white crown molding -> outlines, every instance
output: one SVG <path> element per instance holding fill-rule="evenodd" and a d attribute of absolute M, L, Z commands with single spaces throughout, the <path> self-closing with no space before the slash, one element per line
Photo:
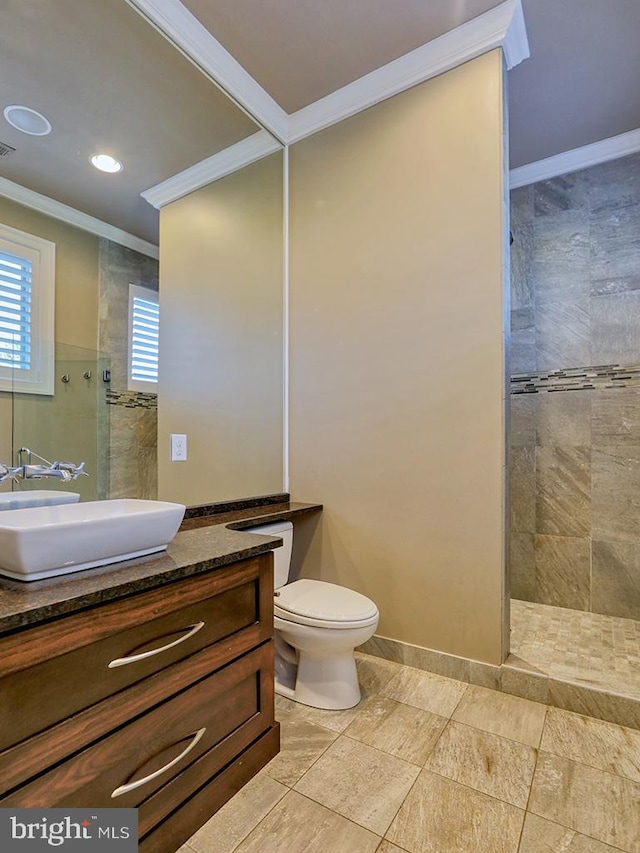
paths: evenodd
<path fill-rule="evenodd" d="M 355 114 L 388 98 L 498 47 L 503 47 L 509 69 L 529 56 L 528 44 L 520 0 L 508 1 L 433 40 L 298 111 L 290 115 L 288 143 L 293 143 Z"/>
<path fill-rule="evenodd" d="M 288 115 L 276 102 L 179 0 L 126 0 L 160 31 L 183 51 L 185 55 L 211 77 L 216 83 L 265 128 L 272 133 L 283 143 L 287 142 Z"/>
<path fill-rule="evenodd" d="M 179 0 L 126 0 L 178 47 L 265 128 L 284 144 L 290 144 L 299 140 L 428 79 L 432 78 L 497 47 L 503 47 L 508 69 L 513 67 L 529 57 L 529 48 L 521 0 L 509 0 L 468 22 L 296 112 L 289 116 Z"/>
<path fill-rule="evenodd" d="M 521 0 L 516 0 L 513 10 L 511 21 L 509 25 L 502 45 L 505 56 L 507 69 L 511 69 L 530 57 L 530 51 L 524 15 L 522 7 Z"/>
<path fill-rule="evenodd" d="M 148 242 L 129 233 L 69 206 L 22 186 L 7 179 L 0 177 L 0 195 L 18 203 L 71 225 L 156 259 L 160 258 L 158 246 Z"/>
<path fill-rule="evenodd" d="M 268 131 L 262 130 L 196 164 L 141 193 L 142 197 L 156 208 L 160 208 L 188 194 L 268 155 L 283 148 Z"/>
<path fill-rule="evenodd" d="M 640 128 L 619 135 L 522 166 L 510 170 L 510 189 L 514 189 L 565 174 L 583 169 L 635 153 L 640 151 Z"/>

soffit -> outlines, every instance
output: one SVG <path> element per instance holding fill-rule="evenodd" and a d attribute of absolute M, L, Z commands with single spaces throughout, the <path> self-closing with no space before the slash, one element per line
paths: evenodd
<path fill-rule="evenodd" d="M 58 0 L 54 3 L 4 0 L 0 38 L 3 73 L 0 77 L 0 140 L 16 148 L 16 153 L 0 161 L 0 176 L 157 244 L 158 213 L 140 197 L 140 192 L 257 132 L 257 124 L 123 0 L 105 3 L 82 0 Z M 53 132 L 47 137 L 30 137 L 12 128 L 2 117 L 1 108 L 18 102 L 44 113 L 52 123 Z M 87 160 L 96 151 L 108 151 L 124 161 L 125 171 L 112 177 L 96 171 Z"/>
<path fill-rule="evenodd" d="M 501 0 L 378 0 L 244 0 L 182 0 L 184 4 L 200 22 L 274 99 L 288 113 L 295 112 L 469 20 L 501 4 Z"/>

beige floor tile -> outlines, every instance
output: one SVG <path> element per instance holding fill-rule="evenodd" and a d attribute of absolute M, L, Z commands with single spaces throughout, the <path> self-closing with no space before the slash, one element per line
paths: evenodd
<path fill-rule="evenodd" d="M 575 832 L 575 831 L 532 814 L 526 814 L 524 828 L 518 853 L 619 853 L 619 850 L 601 842 Z"/>
<path fill-rule="evenodd" d="M 536 761 L 536 750 L 532 747 L 462 724 L 450 721 L 425 764 L 426 769 L 521 808 L 526 808 Z"/>
<path fill-rule="evenodd" d="M 236 847 L 270 811 L 288 791 L 286 787 L 264 774 L 259 774 L 248 783 L 206 823 L 188 840 L 188 846 L 196 853 L 231 853 Z"/>
<path fill-rule="evenodd" d="M 380 844 L 375 853 L 406 853 L 402 849 L 393 844 L 386 840 L 383 840 Z"/>
<path fill-rule="evenodd" d="M 640 853 L 640 785 L 622 777 L 603 772 L 546 752 L 541 752 L 538 759 L 528 809 L 533 813 L 566 826 L 579 832 L 630 853 Z"/>
<path fill-rule="evenodd" d="M 537 748 L 540 742 L 547 706 L 526 699 L 471 685 L 453 713 L 452 719 Z"/>
<path fill-rule="evenodd" d="M 381 690 L 402 668 L 402 664 L 371 655 L 356 652 L 355 656 L 361 690 L 365 698 L 373 695 L 377 695 Z"/>
<path fill-rule="evenodd" d="M 525 812 L 513 806 L 427 771 L 423 770 L 391 825 L 385 837 L 410 853 L 516 853 Z"/>
<path fill-rule="evenodd" d="M 380 692 L 386 697 L 448 718 L 453 712 L 467 688 L 466 684 L 458 681 L 408 667 L 403 667 Z"/>
<path fill-rule="evenodd" d="M 416 766 L 343 736 L 334 742 L 295 786 L 295 790 L 301 793 L 378 834 L 383 835 L 420 771 Z"/>
<path fill-rule="evenodd" d="M 366 700 L 362 700 L 360 704 L 354 708 L 343 710 L 330 710 L 318 709 L 298 703 L 281 696 L 276 696 L 275 711 L 276 719 L 282 724 L 288 721 L 301 720 L 324 727 L 338 734 L 344 731 L 362 709 Z"/>
<path fill-rule="evenodd" d="M 375 853 L 380 841 L 378 836 L 299 794 L 291 790 L 270 813 L 242 843 L 234 853 Z"/>
<path fill-rule="evenodd" d="M 337 737 L 337 733 L 304 720 L 294 720 L 286 720 L 281 725 L 281 751 L 264 769 L 265 773 L 287 786 L 292 787 Z"/>
<path fill-rule="evenodd" d="M 634 730 L 603 721 L 550 707 L 547 715 L 542 738 L 541 749 L 596 768 L 626 777 L 640 783 L 640 731 Z"/>
<path fill-rule="evenodd" d="M 347 728 L 343 734 L 409 762 L 422 766 L 447 722 L 446 718 L 382 697 L 372 699 Z"/>

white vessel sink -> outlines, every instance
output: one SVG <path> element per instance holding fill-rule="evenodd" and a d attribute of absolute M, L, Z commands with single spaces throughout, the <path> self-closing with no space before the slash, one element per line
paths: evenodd
<path fill-rule="evenodd" d="M 177 532 L 185 512 L 185 505 L 158 501 L 123 499 L 9 510 L 0 514 L 0 573 L 21 581 L 33 581 L 134 558 L 164 550 Z"/>
<path fill-rule="evenodd" d="M 80 498 L 80 494 L 75 492 L 71 492 L 51 490 L 33 490 L 21 492 L 17 491 L 0 493 L 0 511 L 31 507 L 49 506 L 70 503 L 77 503 Z"/>

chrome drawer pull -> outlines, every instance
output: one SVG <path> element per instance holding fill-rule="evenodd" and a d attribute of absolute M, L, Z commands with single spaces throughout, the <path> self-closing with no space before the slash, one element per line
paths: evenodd
<path fill-rule="evenodd" d="M 141 661 L 170 649 L 178 645 L 193 636 L 204 627 L 205 623 L 201 621 L 189 627 L 188 633 L 174 641 L 161 647 L 139 654 L 112 660 L 108 665 L 108 668 L 113 668 Z"/>
<path fill-rule="evenodd" d="M 197 731 L 189 744 L 183 752 L 163 767 L 143 778 L 137 781 L 128 783 L 118 787 L 111 793 L 111 798 L 116 798 L 142 786 L 155 779 L 178 763 L 195 747 L 206 732 L 206 726 Z"/>

